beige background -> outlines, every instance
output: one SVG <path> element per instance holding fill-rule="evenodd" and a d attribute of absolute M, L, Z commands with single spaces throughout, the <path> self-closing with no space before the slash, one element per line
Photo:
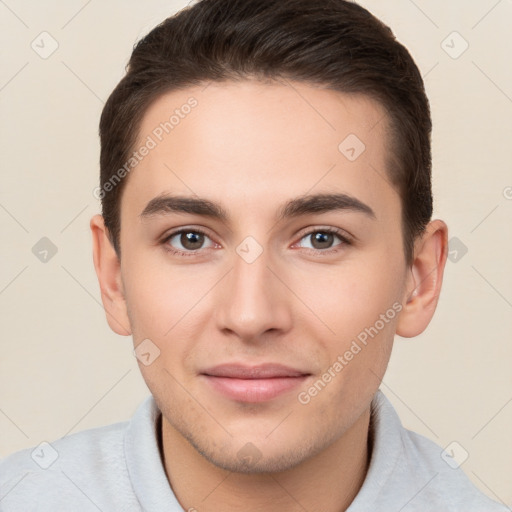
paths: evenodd
<path fill-rule="evenodd" d="M 1 342 L 0 377 L 0 456 L 84 429 L 128 419 L 148 392 L 132 354 L 131 339 L 114 335 L 107 326 L 92 262 L 89 218 L 100 209 L 91 191 L 97 186 L 99 149 L 97 128 L 102 105 L 122 75 L 133 44 L 152 27 L 184 5 L 186 1 L 48 1 L 8 0 L 0 2 L 2 65 L 0 70 L 1 152 L 0 224 L 2 231 L 0 280 Z M 512 168 L 510 151 L 512 131 L 511 0 L 391 0 L 365 0 L 360 2 L 392 27 L 399 40 L 409 48 L 425 77 L 434 123 L 433 139 L 435 216 L 448 222 L 451 237 L 457 237 L 467 248 L 467 254 L 447 264 L 444 287 L 435 318 L 425 333 L 415 339 L 398 339 L 382 388 L 396 407 L 405 425 L 444 446 L 456 440 L 470 455 L 462 466 L 473 482 L 488 495 L 512 506 L 512 274 L 511 270 Z M 58 50 L 44 60 L 30 46 L 44 30 L 58 42 Z M 48 237 L 59 251 L 44 264 L 31 251 L 41 237 Z M 463 47 L 464 42 L 455 31 L 470 45 L 460 57 L 453 58 Z"/>

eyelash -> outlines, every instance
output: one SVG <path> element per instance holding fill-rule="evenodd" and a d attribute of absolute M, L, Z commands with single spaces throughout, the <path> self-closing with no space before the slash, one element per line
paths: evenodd
<path fill-rule="evenodd" d="M 309 253 L 312 252 L 316 255 L 326 256 L 339 251 L 342 246 L 351 246 L 353 241 L 340 230 L 335 228 L 316 228 L 302 235 L 299 241 L 315 233 L 334 234 L 340 239 L 341 243 L 333 247 L 324 250 L 318 249 L 303 248 Z M 196 256 L 202 249 L 198 249 L 193 251 L 183 251 L 175 249 L 168 244 L 169 240 L 178 235 L 185 233 L 197 233 L 209 237 L 207 233 L 201 229 L 197 228 L 182 228 L 171 233 L 162 240 L 161 243 L 164 247 L 164 249 L 174 255 L 187 257 L 188 256 Z"/>

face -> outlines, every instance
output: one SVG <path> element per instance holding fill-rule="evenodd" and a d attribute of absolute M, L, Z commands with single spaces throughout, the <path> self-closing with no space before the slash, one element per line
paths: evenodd
<path fill-rule="evenodd" d="M 291 468 L 339 440 L 367 410 L 387 365 L 405 291 L 406 272 L 401 231 L 401 204 L 397 191 L 387 182 L 386 165 L 387 145 L 385 112 L 378 104 L 363 96 L 351 96 L 294 82 L 269 84 L 245 80 L 191 88 L 162 95 L 149 109 L 142 120 L 137 148 L 148 147 L 128 177 L 121 204 L 121 278 L 126 307 L 135 347 L 144 342 L 145 361 L 139 367 L 163 414 L 165 428 L 186 439 L 213 464 L 232 471 L 256 472 Z"/>

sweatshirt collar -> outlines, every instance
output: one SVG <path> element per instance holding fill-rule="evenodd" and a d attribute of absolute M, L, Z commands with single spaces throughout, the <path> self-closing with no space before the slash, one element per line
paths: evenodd
<path fill-rule="evenodd" d="M 138 407 L 128 426 L 124 441 L 124 447 L 128 473 L 136 496 L 145 512 L 179 512 L 183 511 L 174 494 L 167 478 L 158 444 L 161 413 L 152 395 L 149 395 Z M 371 439 L 371 455 L 369 467 L 362 487 L 346 512 L 366 512 L 369 504 L 377 502 L 379 492 L 390 478 L 398 462 L 403 457 L 403 447 L 400 434 L 403 427 L 397 414 L 392 405 L 382 392 L 378 389 L 371 403 L 370 435 Z"/>

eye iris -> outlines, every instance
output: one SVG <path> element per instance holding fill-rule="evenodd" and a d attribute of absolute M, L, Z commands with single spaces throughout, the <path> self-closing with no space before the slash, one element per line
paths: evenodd
<path fill-rule="evenodd" d="M 312 235 L 312 245 L 317 249 L 327 248 L 331 246 L 333 241 L 333 233 L 317 232 Z"/>
<path fill-rule="evenodd" d="M 181 233 L 180 241 L 183 247 L 188 248 L 186 249 L 194 250 L 199 248 L 203 245 L 204 241 L 204 235 L 200 233 L 192 232 Z"/>

